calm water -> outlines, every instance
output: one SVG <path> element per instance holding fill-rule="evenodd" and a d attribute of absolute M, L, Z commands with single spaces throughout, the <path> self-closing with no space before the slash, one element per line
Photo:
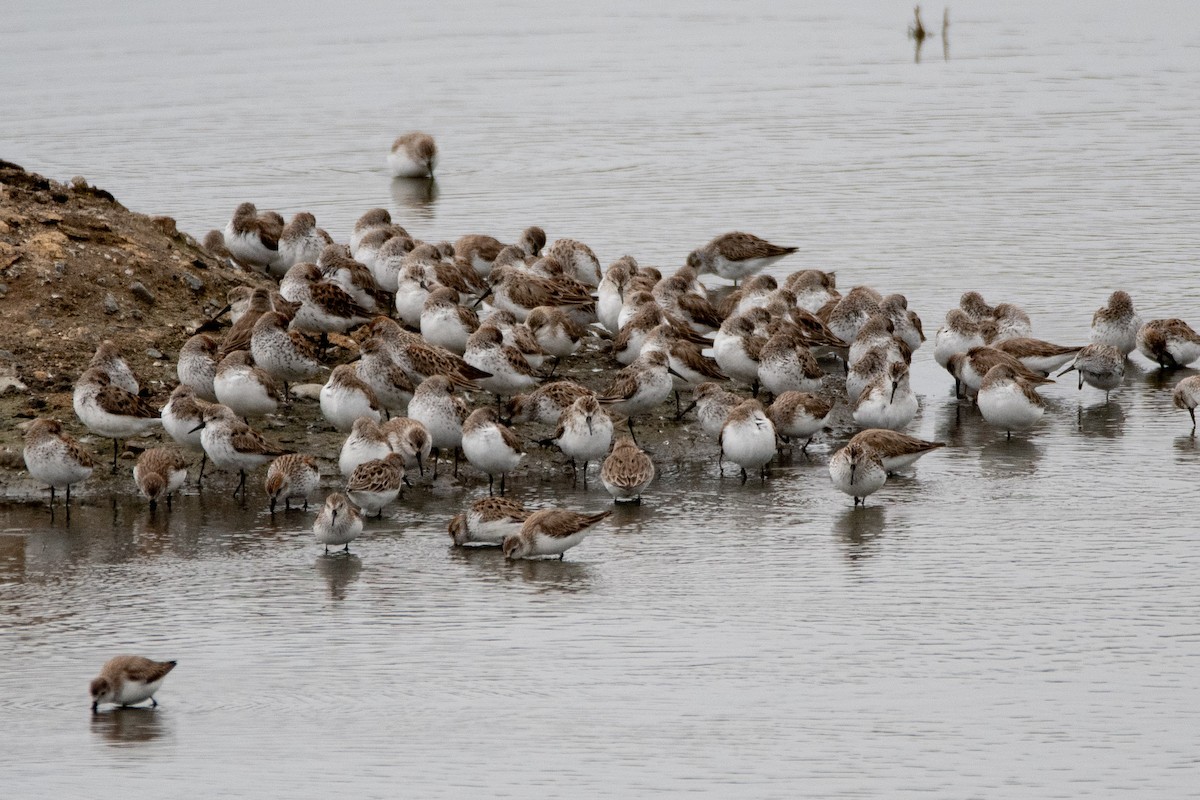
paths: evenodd
<path fill-rule="evenodd" d="M 765 486 L 718 479 L 715 465 L 661 465 L 662 478 L 642 508 L 623 511 L 562 562 L 508 564 L 494 552 L 452 552 L 444 520 L 471 495 L 418 492 L 342 557 L 324 557 L 311 540 L 311 516 L 192 496 L 155 515 L 125 498 L 81 504 L 68 523 L 29 507 L 0 508 L 0 768 L 6 796 L 145 797 L 203 789 L 204 796 L 619 796 L 657 792 L 725 797 L 1197 797 L 1200 560 L 1194 508 L 1200 451 L 1169 397 L 1175 379 L 1135 369 L 1111 401 L 1068 380 L 1047 389 L 1047 419 L 1030 435 L 1008 443 L 980 423 L 924 349 L 913 365 L 924 408 L 909 432 L 951 443 L 857 510 L 828 486 L 826 446 L 779 466 Z M 740 227 L 803 249 L 786 267 L 838 269 L 840 282 L 905 292 L 930 331 L 965 288 L 1025 306 L 1041 338 L 1077 343 L 1110 290 L 1129 289 L 1145 317 L 1182 316 L 1199 325 L 1195 186 L 1200 182 L 1200 8 L 1191 3 L 955 3 L 947 58 L 932 38 L 915 64 L 907 2 L 858 3 L 630 3 L 575 10 L 560 4 L 379 4 L 350 11 L 300 3 L 102 6 L 79 3 L 7 8 L 0 60 L 0 156 L 61 179 L 81 173 L 139 211 L 173 214 L 194 235 L 221 226 L 242 199 L 288 213 L 307 208 L 339 238 L 365 208 L 383 204 L 424 239 L 487 231 L 509 239 L 529 223 L 589 242 L 605 263 L 626 252 L 668 268 L 713 234 Z M 180 660 L 156 711 L 89 715 L 85 686 L 106 657 L 125 650 Z M 411 127 L 435 132 L 444 156 L 436 187 L 392 184 L 382 167 L 392 137 Z M 519 483 L 522 499 L 601 509 L 605 494 Z M 926 25 L 940 28 L 941 5 L 926 7 Z"/>

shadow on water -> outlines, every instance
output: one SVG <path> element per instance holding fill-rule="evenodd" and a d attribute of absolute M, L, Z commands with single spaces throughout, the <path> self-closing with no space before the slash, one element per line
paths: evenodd
<path fill-rule="evenodd" d="M 1077 412 L 1077 425 L 1079 432 L 1087 436 L 1095 436 L 1110 439 L 1114 439 L 1124 434 L 1126 414 L 1121 405 L 1114 400 L 1105 403 L 1102 398 L 1097 404 L 1087 407 L 1079 406 Z"/>
<path fill-rule="evenodd" d="M 331 599 L 338 601 L 344 600 L 347 595 L 346 589 L 352 584 L 358 581 L 363 570 L 363 563 L 358 555 L 339 551 L 318 555 L 315 564 L 317 572 L 325 579 L 328 585 Z"/>
<path fill-rule="evenodd" d="M 458 563 L 467 564 L 485 581 L 491 583 L 527 583 L 540 592 L 559 592 L 574 593 L 591 591 L 594 581 L 593 571 L 589 565 L 569 559 L 581 557 L 574 550 L 568 551 L 566 559 L 561 561 L 556 558 L 510 560 L 505 558 L 501 548 L 488 546 L 449 547 L 451 558 Z M 587 548 L 586 540 L 580 547 Z"/>
<path fill-rule="evenodd" d="M 391 194 L 394 201 L 399 205 L 412 210 L 419 216 L 427 219 L 433 217 L 433 207 L 437 200 L 440 192 L 436 178 L 430 178 L 426 179 L 394 178 L 391 184 Z"/>
<path fill-rule="evenodd" d="M 982 447 L 979 458 L 983 476 L 990 479 L 998 479 L 1029 476 L 1036 473 L 1043 449 L 1026 437 L 1031 434 L 1014 435 L 1012 439 L 1007 439 L 1003 433 L 997 433 L 997 438 Z"/>
<path fill-rule="evenodd" d="M 160 738 L 169 732 L 166 715 L 160 709 L 137 707 L 132 708 L 118 708 L 91 714 L 90 729 L 93 734 L 99 736 L 108 744 L 119 746 L 149 742 Z"/>
<path fill-rule="evenodd" d="M 882 505 L 846 508 L 834 521 L 832 528 L 835 535 L 846 545 L 845 556 L 850 561 L 857 561 L 873 555 L 875 543 L 883 534 L 886 521 L 886 510 Z"/>

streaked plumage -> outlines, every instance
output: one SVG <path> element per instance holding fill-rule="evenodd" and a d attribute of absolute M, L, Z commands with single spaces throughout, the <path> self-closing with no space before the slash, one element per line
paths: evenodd
<path fill-rule="evenodd" d="M 640 502 L 642 494 L 655 477 L 655 468 L 650 456 L 638 447 L 631 437 L 621 436 L 614 444 L 611 452 L 603 462 L 600 475 L 605 488 L 617 503 Z"/>
<path fill-rule="evenodd" d="M 455 546 L 464 546 L 471 543 L 500 546 L 507 536 L 519 534 L 522 525 L 532 512 L 524 508 L 520 503 L 506 498 L 490 496 L 475 500 L 466 511 L 455 515 L 449 522 L 448 532 Z"/>
<path fill-rule="evenodd" d="M 935 449 L 946 447 L 945 443 L 924 440 L 888 429 L 867 429 L 858 433 L 850 440 L 850 444 L 862 445 L 874 450 L 889 475 L 914 463 L 923 455 Z"/>
<path fill-rule="evenodd" d="M 349 552 L 349 543 L 362 534 L 363 526 L 362 516 L 359 510 L 344 494 L 334 493 L 329 495 L 314 522 L 313 529 L 317 541 L 325 546 L 325 553 L 328 553 L 330 545 L 344 545 L 345 552 Z"/>
<path fill-rule="evenodd" d="M 67 491 L 66 501 L 69 506 L 71 485 L 87 480 L 93 472 L 94 462 L 90 453 L 82 447 L 78 441 L 64 431 L 61 423 L 57 419 L 42 418 L 33 421 L 25 431 L 23 456 L 26 468 L 33 479 L 48 486 L 51 491 L 51 505 L 54 501 L 56 489 L 63 488 Z"/>
<path fill-rule="evenodd" d="M 347 482 L 345 491 L 349 498 L 367 514 L 376 513 L 381 517 L 383 508 L 398 498 L 403 485 L 405 473 L 403 455 L 392 451 L 384 459 L 367 461 L 356 467 Z"/>
<path fill-rule="evenodd" d="M 551 508 L 533 512 L 523 523 L 519 533 L 508 535 L 503 541 L 502 546 L 505 557 L 512 559 L 524 559 L 557 554 L 561 560 L 566 550 L 579 544 L 593 526 L 610 516 L 613 511 L 607 511 L 592 515 L 586 515 L 564 509 Z"/>
<path fill-rule="evenodd" d="M 269 466 L 264 486 L 266 492 L 270 500 L 270 511 L 274 513 L 278 500 L 283 499 L 285 503 L 285 510 L 290 510 L 290 501 L 294 499 L 301 501 L 307 512 L 309 496 L 319 487 L 320 476 L 316 459 L 309 454 L 291 453 L 276 457 Z"/>
<path fill-rule="evenodd" d="M 865 498 L 882 488 L 887 479 L 887 472 L 878 453 L 872 448 L 860 442 L 851 442 L 833 455 L 829 463 L 829 471 L 832 482 L 835 488 L 853 497 L 855 505 L 865 505 Z"/>

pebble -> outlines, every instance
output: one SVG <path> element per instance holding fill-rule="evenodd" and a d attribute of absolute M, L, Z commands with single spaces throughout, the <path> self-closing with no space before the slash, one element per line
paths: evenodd
<path fill-rule="evenodd" d="M 113 294 L 110 292 L 105 294 L 104 303 L 104 309 L 106 314 L 110 315 L 115 314 L 119 311 L 119 307 Z"/>
<path fill-rule="evenodd" d="M 197 277 L 189 273 L 183 273 L 183 280 L 192 291 L 196 293 L 200 293 L 204 290 L 205 286 L 203 281 Z"/>
<path fill-rule="evenodd" d="M 141 282 L 135 281 L 129 285 L 130 292 L 138 299 L 148 304 L 154 304 L 155 300 L 154 294 L 149 291 Z"/>
<path fill-rule="evenodd" d="M 155 348 L 150 348 L 145 351 L 147 356 L 153 359 L 160 360 L 165 358 L 165 356 L 162 352 Z"/>
<path fill-rule="evenodd" d="M 12 393 L 17 393 L 26 391 L 29 388 L 17 378 L 10 376 L 0 377 L 0 397 Z"/>

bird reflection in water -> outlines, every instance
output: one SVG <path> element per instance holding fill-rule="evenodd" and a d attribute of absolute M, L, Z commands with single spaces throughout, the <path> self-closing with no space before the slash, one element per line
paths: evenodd
<path fill-rule="evenodd" d="M 1027 476 L 1036 473 L 1043 449 L 1027 438 L 1015 437 L 1011 439 L 1000 436 L 982 447 L 979 457 L 983 475 L 988 478 L 998 479 Z"/>
<path fill-rule="evenodd" d="M 873 555 L 874 547 L 877 539 L 882 536 L 886 521 L 886 509 L 879 505 L 844 509 L 834 522 L 833 533 L 846 544 L 845 558 L 853 562 Z"/>
<path fill-rule="evenodd" d="M 471 565 L 486 582 L 493 583 L 503 582 L 528 584 L 540 592 L 554 592 L 577 593 L 591 590 L 594 578 L 590 566 L 576 561 L 549 559 L 525 559 L 509 560 L 505 558 L 500 547 L 484 546 L 452 547 L 450 548 L 451 558 L 457 562 Z M 587 547 L 587 542 L 580 546 Z"/>
<path fill-rule="evenodd" d="M 439 188 L 436 178 L 411 179 L 407 178 L 396 178 L 392 180 L 391 189 L 392 198 L 399 205 L 413 210 L 417 216 L 428 219 L 432 217 L 433 207 L 437 200 L 439 193 Z"/>
<path fill-rule="evenodd" d="M 914 9 L 914 19 L 908 30 L 908 35 L 914 42 L 914 63 L 920 63 L 922 47 L 926 39 L 935 35 L 924 27 L 921 17 L 920 6 L 916 5 Z M 943 12 L 941 35 L 943 55 L 944 62 L 949 60 L 949 41 L 948 37 L 949 19 L 948 7 Z"/>
<path fill-rule="evenodd" d="M 359 579 L 364 566 L 358 555 L 339 551 L 318 556 L 316 563 L 317 570 L 328 584 L 331 599 L 338 601 L 344 600 L 347 595 L 347 588 Z"/>
<path fill-rule="evenodd" d="M 137 707 L 120 707 L 90 715 L 90 728 L 92 733 L 101 737 L 109 744 L 119 746 L 148 742 L 159 738 L 168 732 L 167 720 L 169 716 L 161 709 Z"/>
<path fill-rule="evenodd" d="M 1085 435 L 1111 439 L 1115 439 L 1123 434 L 1126 420 L 1126 415 L 1123 409 L 1117 401 L 1113 400 L 1106 403 L 1102 402 L 1086 408 L 1079 406 L 1077 414 L 1077 420 L 1078 430 Z"/>

